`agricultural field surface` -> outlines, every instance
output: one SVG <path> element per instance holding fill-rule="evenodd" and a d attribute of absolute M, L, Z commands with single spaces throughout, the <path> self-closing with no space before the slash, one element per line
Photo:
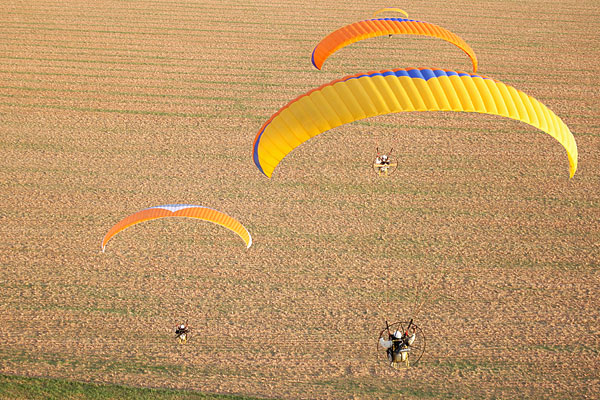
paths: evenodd
<path fill-rule="evenodd" d="M 124 0 L 0 1 L 0 376 L 0 394 L 14 379 L 26 386 L 40 377 L 83 384 L 101 384 L 260 398 L 300 399 L 483 398 L 600 398 L 600 3 L 596 0 L 486 0 L 412 1 L 392 4 L 379 0 L 340 1 Z M 379 36 L 352 43 L 330 56 L 319 71 L 311 63 L 312 48 L 327 34 L 349 23 L 371 18 L 375 9 L 400 6 L 412 18 L 438 25 L 460 36 L 474 50 L 480 64 L 477 73 L 517 88 L 547 106 L 570 127 L 578 147 L 578 170 L 570 179 L 567 154 L 559 142 L 537 128 L 514 119 L 479 113 L 447 112 L 394 113 L 358 120 L 326 131 L 291 151 L 268 178 L 253 164 L 253 142 L 262 125 L 285 104 L 312 89 L 348 75 L 396 68 L 427 67 L 472 72 L 471 60 L 463 51 L 442 39 L 414 35 Z M 179 203 L 209 206 L 239 220 L 253 236 L 249 249 L 237 235 L 219 225 L 188 218 L 167 218 L 134 225 L 115 236 L 102 253 L 101 240 L 113 225 L 130 214 L 149 207 Z M 407 370 L 392 370 L 376 343 L 386 322 L 412 319 L 422 328 L 427 347 L 420 362 Z M 377 150 L 392 150 L 399 167 L 390 176 L 377 176 L 371 166 Z M 188 320 L 192 337 L 183 345 L 176 342 L 173 327 Z"/>

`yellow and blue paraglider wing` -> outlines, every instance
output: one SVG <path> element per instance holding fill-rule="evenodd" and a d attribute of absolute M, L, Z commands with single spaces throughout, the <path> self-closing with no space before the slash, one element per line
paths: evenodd
<path fill-rule="evenodd" d="M 262 173 L 269 177 L 282 159 L 296 147 L 313 137 L 332 128 L 361 119 L 383 114 L 416 111 L 444 111 L 471 112 L 498 115 L 524 122 L 537 128 L 555 138 L 566 150 L 570 166 L 570 177 L 576 172 L 578 154 L 575 139 L 566 124 L 542 103 L 520 91 L 499 81 L 477 74 L 442 69 L 408 68 L 356 74 L 325 84 L 298 97 L 280 109 L 261 127 L 254 140 L 253 149 L 254 163 Z"/>

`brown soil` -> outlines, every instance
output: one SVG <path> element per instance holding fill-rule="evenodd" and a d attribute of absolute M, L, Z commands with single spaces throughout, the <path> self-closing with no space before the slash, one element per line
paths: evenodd
<path fill-rule="evenodd" d="M 469 58 L 454 46 L 435 39 L 408 37 L 369 39 L 334 53 L 319 72 L 310 65 L 311 50 L 321 37 L 347 23 L 366 18 L 385 4 L 365 0 L 320 2 L 138 1 L 5 2 L 0 13 L 0 294 L 0 372 L 156 387 L 168 387 L 285 398 L 512 398 L 596 398 L 600 396 L 599 354 L 600 152 L 600 53 L 600 12 L 597 1 L 459 1 L 438 6 L 427 2 L 403 5 L 411 17 L 438 24 L 462 36 L 478 54 L 481 73 L 517 87 L 543 102 L 570 126 L 579 146 L 579 171 L 569 180 L 566 153 L 556 141 L 527 125 L 500 117 L 458 113 L 420 113 L 389 115 L 340 127 L 300 146 L 281 163 L 270 181 L 259 173 L 251 159 L 252 140 L 263 122 L 286 102 L 309 89 L 351 73 L 388 68 L 423 66 L 470 70 Z M 225 229 L 201 221 L 169 219 L 137 225 L 115 237 L 102 255 L 99 243 L 112 224 L 143 207 L 179 202 L 207 205 L 237 218 L 253 233 L 254 245 L 247 251 L 239 238 Z M 376 337 L 384 321 L 414 317 L 427 333 L 428 347 L 420 367 L 395 373 L 376 357 Z M 401 168 L 387 180 L 376 179 L 369 167 L 375 146 L 396 148 Z M 186 346 L 177 345 L 171 326 L 188 318 L 194 334 Z M 333 151 L 340 160 L 333 166 L 321 161 Z M 415 305 L 423 298 L 427 301 L 418 314 Z"/>

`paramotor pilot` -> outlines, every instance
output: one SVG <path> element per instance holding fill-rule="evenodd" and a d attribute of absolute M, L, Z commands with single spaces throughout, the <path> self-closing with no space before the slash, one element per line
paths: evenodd
<path fill-rule="evenodd" d="M 175 329 L 175 335 L 181 345 L 187 341 L 190 330 L 186 322 L 185 324 L 181 324 L 176 326 Z"/>

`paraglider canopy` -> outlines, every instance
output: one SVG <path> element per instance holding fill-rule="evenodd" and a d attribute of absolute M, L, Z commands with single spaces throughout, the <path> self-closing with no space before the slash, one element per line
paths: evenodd
<path fill-rule="evenodd" d="M 284 157 L 302 143 L 324 132 L 341 125 L 374 116 L 392 113 L 419 111 L 444 111 L 471 112 L 503 116 L 530 124 L 553 137 L 565 148 L 570 165 L 570 177 L 577 169 L 577 147 L 573 136 L 566 124 L 547 107 L 534 98 L 504 83 L 482 75 L 444 69 L 426 68 L 407 68 L 403 69 L 386 70 L 355 74 L 327 83 L 304 94 L 289 102 L 269 118 L 258 131 L 253 144 L 253 157 L 255 165 L 266 177 L 271 177 L 275 168 Z"/>
<path fill-rule="evenodd" d="M 204 206 L 185 204 L 170 204 L 152 207 L 139 211 L 123 219 L 113 226 L 105 236 L 102 242 L 102 250 L 104 253 L 107 242 L 115 235 L 130 226 L 141 222 L 160 218 L 171 217 L 183 217 L 194 218 L 212 222 L 225 227 L 236 233 L 243 239 L 248 249 L 252 243 L 251 235 L 241 223 L 235 219 L 219 211 Z"/>
<path fill-rule="evenodd" d="M 387 7 L 386 8 L 382 8 L 378 10 L 373 14 L 373 18 L 374 18 L 379 14 L 385 12 L 395 12 L 403 14 L 407 19 L 410 16 L 405 11 L 399 8 Z"/>
<path fill-rule="evenodd" d="M 468 55 L 473 65 L 473 72 L 477 72 L 477 68 L 478 64 L 476 55 L 470 46 L 461 38 L 457 35 L 437 25 L 422 21 L 400 18 L 381 18 L 356 22 L 345 26 L 331 33 L 321 40 L 315 47 L 312 54 L 311 60 L 316 69 L 320 69 L 327 58 L 337 51 L 351 44 L 369 38 L 397 34 L 427 36 L 441 39 L 456 46 Z"/>

